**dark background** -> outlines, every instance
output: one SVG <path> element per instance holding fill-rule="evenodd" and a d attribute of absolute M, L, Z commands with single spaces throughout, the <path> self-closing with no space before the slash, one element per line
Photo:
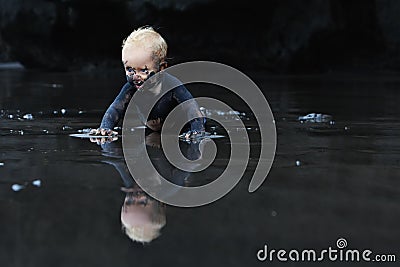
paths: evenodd
<path fill-rule="evenodd" d="M 145 25 L 152 25 L 164 36 L 169 45 L 169 62 L 173 64 L 190 60 L 210 60 L 229 64 L 242 69 L 258 69 L 275 73 L 317 73 L 335 71 L 397 71 L 400 67 L 400 2 L 395 0 L 274 0 L 262 1 L 194 0 L 190 1 L 178 0 L 142 0 L 138 1 L 120 0 L 97 1 L 63 0 L 50 1 L 42 0 L 0 0 L 0 61 L 18 61 L 28 68 L 63 71 L 71 70 L 107 68 L 120 65 L 120 50 L 122 40 L 135 28 Z"/>
<path fill-rule="evenodd" d="M 231 266 L 299 266 L 297 263 L 257 262 L 256 253 L 265 243 L 272 249 L 324 249 L 335 244 L 338 237 L 346 238 L 351 249 L 371 249 L 375 253 L 397 254 L 397 263 L 372 263 L 367 266 L 398 266 L 400 199 L 399 137 L 400 97 L 398 90 L 400 86 L 400 0 L 275 0 L 263 1 L 159 0 L 143 1 L 41 0 L 0 0 L 0 62 L 20 61 L 28 70 L 0 70 L 0 77 L 0 242 L 0 267 L 73 266 Z M 267 98 L 275 118 L 278 138 L 276 155 L 269 177 L 255 193 L 249 194 L 247 189 L 258 158 L 251 156 L 248 172 L 230 194 L 211 204 L 191 209 L 167 207 L 167 222 L 160 237 L 146 246 L 133 242 L 121 231 L 120 212 L 125 195 L 120 189 L 122 182 L 119 172 L 97 144 L 68 136 L 81 129 L 98 127 L 105 111 L 118 93 L 125 80 L 120 60 L 121 42 L 133 29 L 147 24 L 153 26 L 168 40 L 170 64 L 194 60 L 209 60 L 228 64 L 251 76 Z M 194 94 L 215 98 L 228 104 L 235 110 L 247 112 L 245 104 L 225 92 L 200 87 Z M 334 126 L 301 123 L 296 119 L 312 112 L 330 114 L 335 120 Z M 252 151 L 259 151 L 257 120 L 247 114 L 243 120 L 252 141 Z M 209 169 L 210 174 L 221 173 L 228 158 L 224 156 Z M 325 261 L 317 266 L 366 266 L 365 262 L 347 263 Z M 215 139 L 221 141 L 222 153 L 228 154 L 231 145 L 227 139 Z M 27 184 L 27 188 L 19 192 L 12 191 L 12 184 Z M 43 182 L 39 189 L 29 183 L 36 178 Z M 23 119 L 24 114 L 33 114 L 33 120 Z M 311 266 L 308 261 L 300 266 Z"/>

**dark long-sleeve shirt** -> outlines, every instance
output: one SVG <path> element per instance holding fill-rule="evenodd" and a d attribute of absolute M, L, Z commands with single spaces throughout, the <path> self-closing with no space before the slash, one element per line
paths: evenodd
<path fill-rule="evenodd" d="M 190 121 L 186 130 L 197 131 L 197 132 L 204 131 L 204 119 L 202 118 L 202 114 L 196 102 L 191 94 L 182 83 L 179 82 L 176 78 L 169 74 L 165 73 L 162 77 L 161 86 L 165 85 L 167 86 L 172 84 L 178 86 L 164 94 L 157 102 L 152 109 L 148 118 L 142 118 L 146 124 L 146 121 L 160 119 L 162 123 L 171 111 L 179 104 L 188 100 L 193 100 L 186 103 L 184 111 L 186 116 L 191 115 L 195 115 L 197 118 Z M 119 94 L 104 114 L 100 127 L 103 128 L 113 129 L 123 117 L 130 101 L 136 92 L 136 88 L 129 83 L 126 83 L 122 88 Z M 138 109 L 140 114 L 140 106 Z"/>

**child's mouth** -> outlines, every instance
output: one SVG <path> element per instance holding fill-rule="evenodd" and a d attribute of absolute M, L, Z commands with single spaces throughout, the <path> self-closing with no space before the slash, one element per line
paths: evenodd
<path fill-rule="evenodd" d="M 144 81 L 135 81 L 134 84 L 136 88 L 137 89 L 138 89 L 143 85 Z"/>

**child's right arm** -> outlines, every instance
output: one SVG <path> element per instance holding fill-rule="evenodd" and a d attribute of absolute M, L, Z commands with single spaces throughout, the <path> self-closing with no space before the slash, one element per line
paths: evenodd
<path fill-rule="evenodd" d="M 101 126 L 97 129 L 93 129 L 90 134 L 101 135 L 115 135 L 118 133 L 112 130 L 123 116 L 135 90 L 128 82 L 122 88 L 120 92 L 116 98 L 106 111 L 102 119 Z"/>

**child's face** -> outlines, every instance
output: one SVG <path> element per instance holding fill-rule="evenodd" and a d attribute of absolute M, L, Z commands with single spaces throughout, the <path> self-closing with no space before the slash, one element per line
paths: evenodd
<path fill-rule="evenodd" d="M 146 49 L 140 46 L 130 45 L 126 45 L 122 50 L 122 60 L 127 78 L 128 81 L 138 89 L 140 88 L 147 79 L 158 71 L 158 66 L 155 66 L 155 64 L 152 53 L 149 49 Z"/>
<path fill-rule="evenodd" d="M 155 201 L 150 199 L 145 193 L 137 195 L 128 193 L 125 198 L 124 203 L 121 210 L 121 219 L 125 225 L 131 227 L 135 225 L 152 224 L 152 220 L 154 212 L 154 206 L 156 205 Z"/>

